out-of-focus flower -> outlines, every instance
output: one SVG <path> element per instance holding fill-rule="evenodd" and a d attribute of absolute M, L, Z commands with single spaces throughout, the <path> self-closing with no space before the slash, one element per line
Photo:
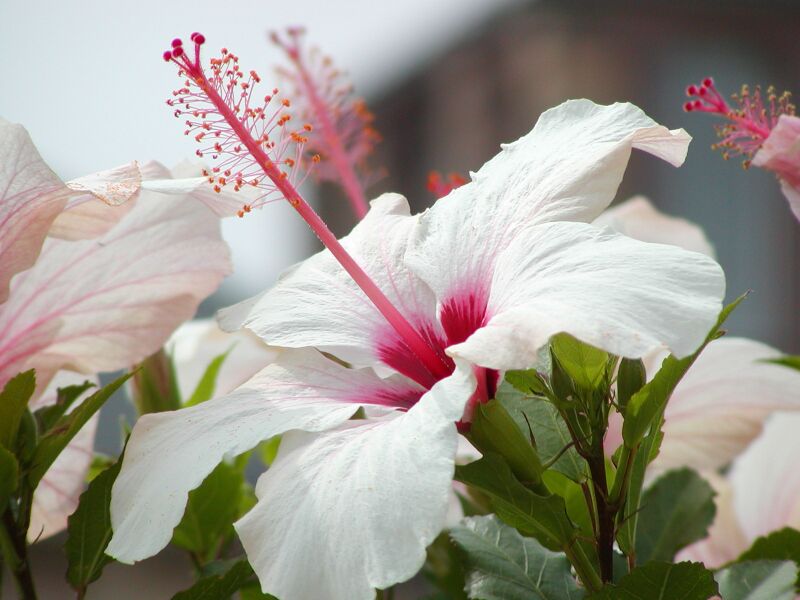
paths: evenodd
<path fill-rule="evenodd" d="M 760 434 L 764 422 L 774 411 L 789 410 L 800 410 L 800 373 L 765 361 L 780 356 L 780 352 L 763 343 L 744 338 L 725 337 L 709 344 L 675 389 L 665 411 L 664 436 L 659 455 L 650 466 L 651 474 L 685 466 L 702 471 L 713 471 L 727 465 L 737 456 Z M 621 444 L 622 419 L 616 412 L 612 418 L 606 440 L 606 448 L 610 454 Z M 651 357 L 646 363 L 647 373 L 651 376 L 658 370 L 663 355 Z"/>
<path fill-rule="evenodd" d="M 608 227 L 631 238 L 652 243 L 670 244 L 714 258 L 715 254 L 713 246 L 701 227 L 686 219 L 665 214 L 656 209 L 648 199 L 642 196 L 635 196 L 606 210 L 592 223 L 596 226 Z"/>
<path fill-rule="evenodd" d="M 775 410 L 800 410 L 800 373 L 763 361 L 781 355 L 778 351 L 762 343 L 750 339 L 725 337 L 710 343 L 675 389 L 665 411 L 664 437 L 659 455 L 650 468 L 652 474 L 673 468 L 688 466 L 704 471 L 712 471 L 728 464 L 760 433 L 764 420 Z M 713 248 L 700 227 L 687 220 L 666 215 L 658 211 L 644 197 L 636 197 L 606 211 L 595 221 L 595 225 L 605 225 L 641 241 L 669 244 L 713 256 Z M 607 451 L 612 454 L 622 442 L 622 416 L 613 412 L 605 442 Z M 665 354 L 659 351 L 645 358 L 647 374 L 651 377 L 658 371 Z"/>
<path fill-rule="evenodd" d="M 0 383 L 28 368 L 36 368 L 38 385 L 43 389 L 57 370 L 66 369 L 88 374 L 114 370 L 128 366 L 157 350 L 179 324 L 192 316 L 200 301 L 212 292 L 230 270 L 228 251 L 220 236 L 219 219 L 204 206 L 181 195 L 171 196 L 144 191 L 122 221 L 101 237 L 93 240 L 69 241 L 48 238 L 35 265 L 12 279 L 9 298 L 0 308 Z"/>
<path fill-rule="evenodd" d="M 795 216 L 800 220 L 800 118 L 795 116 L 795 107 L 791 102 L 789 93 L 785 92 L 779 97 L 771 86 L 764 98 L 758 85 L 751 94 L 749 86 L 743 86 L 740 93 L 732 96 L 733 106 L 729 104 L 717 90 L 711 78 L 707 78 L 699 85 L 690 85 L 687 89 L 687 95 L 692 99 L 684 104 L 686 112 L 704 112 L 714 114 L 725 119 L 727 123 L 716 128 L 721 141 L 713 147 L 722 149 L 724 159 L 734 156 L 743 156 L 745 169 L 752 165 L 772 171 L 780 180 L 782 190 Z"/>
<path fill-rule="evenodd" d="M 180 391 L 183 398 L 189 398 L 201 379 L 207 367 L 217 356 L 228 353 L 217 375 L 215 382 L 215 396 L 224 395 L 234 390 L 276 359 L 281 350 L 267 346 L 259 337 L 246 330 L 230 333 L 222 331 L 214 320 L 202 319 L 187 322 L 180 326 L 165 345 L 173 361 Z"/>
<path fill-rule="evenodd" d="M 45 166 L 22 127 L 0 124 L 1 149 L 11 158 L 2 165 L 6 191 L 0 200 L 2 252 L 10 256 L 5 276 L 12 277 L 7 300 L 0 305 L 0 387 L 19 371 L 36 368 L 37 391 L 30 404 L 33 409 L 55 402 L 57 387 L 84 381 L 99 372 L 125 368 L 159 348 L 179 323 L 191 317 L 200 301 L 214 290 L 230 269 L 227 247 L 221 240 L 218 220 L 205 206 L 184 195 L 170 197 L 146 190 L 140 177 L 164 170 L 156 164 L 127 166 L 64 184 Z M 96 419 L 92 419 L 77 435 L 45 475 L 35 493 L 29 535 L 32 540 L 51 535 L 65 528 L 67 516 L 74 510 L 91 460 Z M 40 249 L 29 242 L 41 234 Z M 43 237 L 48 232 L 70 240 Z"/>
<path fill-rule="evenodd" d="M 362 218 L 369 211 L 364 189 L 374 174 L 368 165 L 368 158 L 381 138 L 372 125 L 374 118 L 363 100 L 354 96 L 352 86 L 347 80 L 343 72 L 335 67 L 330 57 L 324 55 L 316 48 L 307 48 L 304 43 L 304 29 L 296 27 L 286 29 L 285 34 L 273 33 L 270 39 L 286 53 L 292 66 L 278 69 L 278 74 L 290 83 L 293 100 L 293 112 L 304 122 L 310 124 L 316 133 L 310 137 L 305 151 L 322 158 L 312 173 L 317 179 L 336 182 L 343 188 L 357 217 Z"/>
<path fill-rule="evenodd" d="M 459 174 L 454 172 L 450 173 L 446 176 L 437 171 L 431 171 L 428 176 L 427 184 L 427 188 L 437 199 L 445 197 L 453 190 L 466 183 L 466 179 Z"/>
<path fill-rule="evenodd" d="M 224 457 L 244 452 L 266 438 L 286 431 L 277 458 L 257 484 L 258 504 L 235 526 L 264 590 L 282 597 L 373 598 L 374 590 L 413 577 L 424 561 L 425 549 L 445 523 L 458 438 L 455 422 L 471 415 L 467 405 L 492 397 L 500 369 L 529 364 L 551 335 L 564 330 L 613 352 L 636 357 L 665 345 L 685 356 L 700 343 L 719 312 L 725 282 L 718 265 L 706 257 L 667 246 L 646 244 L 575 221 L 591 221 L 611 202 L 634 146 L 680 165 L 689 139 L 683 132 L 669 132 L 631 105 L 598 106 L 586 101 L 569 102 L 544 114 L 531 134 L 508 146 L 465 184 L 422 216 L 411 216 L 405 198 L 390 194 L 373 201 L 369 214 L 339 244 L 246 128 L 249 123 L 224 117 L 231 112 L 218 92 L 226 82 L 218 58 L 207 78 L 198 60 L 203 37 L 194 34 L 194 59 L 175 41 L 164 57 L 177 63 L 195 84 L 180 96 L 202 102 L 216 128 L 226 118 L 230 134 L 254 151 L 244 170 L 258 166 L 329 247 L 286 273 L 272 290 L 222 313 L 225 329 L 250 328 L 271 344 L 292 348 L 230 395 L 185 410 L 144 416 L 135 426 L 112 497 L 111 514 L 115 533 L 106 551 L 126 563 L 151 556 L 167 544 L 189 494 Z M 365 419 L 349 420 L 359 406 L 367 407 Z M 337 356 L 330 360 L 311 347 Z"/>
<path fill-rule="evenodd" d="M 797 434 L 800 423 L 800 413 L 776 413 L 770 417 L 761 434 L 734 463 L 726 478 L 712 477 L 710 481 L 717 491 L 717 516 L 707 538 L 688 547 L 679 554 L 679 560 L 700 560 L 712 569 L 738 557 L 757 538 L 784 527 L 800 528 L 800 472 L 797 468 L 796 458 L 800 452 L 800 438 Z"/>
<path fill-rule="evenodd" d="M 33 265 L 48 234 L 71 239 L 87 237 L 101 233 L 93 216 L 97 212 L 102 213 L 113 206 L 118 213 L 125 212 L 117 206 L 135 198 L 139 191 L 141 176 L 138 166 L 134 163 L 108 171 L 93 174 L 64 184 L 43 161 L 24 127 L 0 119 L 0 215 L 0 304 L 8 298 L 8 284 L 13 276 Z"/>

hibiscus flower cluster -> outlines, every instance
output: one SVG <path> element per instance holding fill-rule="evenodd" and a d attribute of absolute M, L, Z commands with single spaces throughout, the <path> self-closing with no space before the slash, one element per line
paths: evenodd
<path fill-rule="evenodd" d="M 294 95 L 260 90 L 261 77 L 227 49 L 204 63 L 205 35 L 173 40 L 163 59 L 178 70 L 180 85 L 167 102 L 207 165 L 184 164 L 171 172 L 157 163 L 133 164 L 63 183 L 43 164 L 22 126 L 0 123 L 4 191 L 0 199 L 0 446 L 5 554 L 23 597 L 35 598 L 26 545 L 68 527 L 68 580 L 81 597 L 110 560 L 133 564 L 173 545 L 190 553 L 198 583 L 175 598 L 371 599 L 424 571 L 445 598 L 683 598 L 738 597 L 754 581 L 766 581 L 780 598 L 794 598 L 800 532 L 782 527 L 795 525 L 800 490 L 789 457 L 776 459 L 800 408 L 798 361 L 754 340 L 724 336 L 723 323 L 743 297 L 724 307 L 725 277 L 701 228 L 660 212 L 642 196 L 612 206 L 633 149 L 680 167 L 692 138 L 682 129 L 662 127 L 634 105 L 570 100 L 541 114 L 532 130 L 468 176 L 431 174 L 430 189 L 439 199 L 423 213 L 413 214 L 405 197 L 388 192 L 366 204 L 370 155 L 379 138 L 370 113 L 326 57 L 305 47 L 301 29 L 272 37 L 289 59 L 279 73 Z M 286 271 L 269 290 L 219 312 L 215 321 L 185 323 L 231 269 L 219 219 L 268 207 L 273 201 L 287 201 L 326 248 Z M 760 99 L 736 113 L 708 81 L 690 88 L 686 110 L 724 112 L 733 123 L 722 144 L 728 146 L 753 133 L 741 151 L 780 174 L 787 190 L 797 165 L 775 148 L 797 143 L 786 98 L 768 118 Z M 92 460 L 98 408 L 125 382 L 139 412 L 119 459 Z M 359 221 L 347 236 L 337 239 L 300 191 L 307 176 L 341 185 Z M 244 468 L 256 455 L 267 467 L 251 489 Z M 131 372 L 97 391 L 97 374 L 132 367 Z"/>

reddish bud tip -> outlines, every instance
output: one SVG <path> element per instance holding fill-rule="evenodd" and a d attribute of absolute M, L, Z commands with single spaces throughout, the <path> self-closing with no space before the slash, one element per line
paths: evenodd
<path fill-rule="evenodd" d="M 688 96 L 692 96 L 696 94 L 697 92 L 697 87 L 693 84 L 687 87 L 686 91 L 686 95 Z"/>
<path fill-rule="evenodd" d="M 176 38 L 172 40 L 171 45 L 174 48 L 178 48 L 176 47 L 182 46 L 182 42 L 180 38 Z"/>
<path fill-rule="evenodd" d="M 173 53 L 170 51 L 168 50 L 164 52 L 162 56 L 163 56 L 164 61 L 169 62 L 173 57 Z"/>
<path fill-rule="evenodd" d="M 699 109 L 703 106 L 701 101 L 697 100 L 696 100 L 692 103 L 693 109 Z"/>
<path fill-rule="evenodd" d="M 183 55 L 184 51 L 182 47 L 183 46 L 175 46 L 172 52 L 172 55 L 177 58 Z"/>
<path fill-rule="evenodd" d="M 683 107 L 685 112 L 690 112 L 693 110 L 693 106 L 692 102 L 686 102 Z"/>
<path fill-rule="evenodd" d="M 704 85 L 698 89 L 698 94 L 699 96 L 703 96 L 707 94 L 708 90 L 708 87 Z"/>
<path fill-rule="evenodd" d="M 703 80 L 703 85 L 707 87 L 712 87 L 714 84 L 714 82 L 712 78 L 708 77 Z"/>
<path fill-rule="evenodd" d="M 198 45 L 203 45 L 205 41 L 205 36 L 200 33 L 197 33 L 193 34 L 193 41 Z"/>

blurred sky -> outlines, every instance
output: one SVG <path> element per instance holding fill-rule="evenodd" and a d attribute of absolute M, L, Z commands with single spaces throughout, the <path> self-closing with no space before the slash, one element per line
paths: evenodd
<path fill-rule="evenodd" d="M 214 51 L 226 45 L 239 55 L 245 68 L 255 68 L 264 76 L 282 56 L 266 39 L 266 31 L 293 25 L 306 26 L 311 41 L 335 58 L 337 65 L 349 71 L 360 94 L 372 95 L 416 68 L 498 10 L 521 0 L 404 0 L 400 2 L 378 2 L 367 0 L 294 0 L 290 2 L 244 0 L 167 2 L 161 1 L 116 2 L 107 0 L 33 0 L 22 2 L 0 1 L 0 81 L 4 82 L 0 100 L 0 116 L 26 126 L 47 163 L 65 179 L 135 160 L 156 159 L 169 166 L 193 155 L 195 149 L 163 102 L 178 83 L 174 68 L 163 63 L 161 54 L 175 36 L 187 39 L 191 31 L 202 31 Z M 280 270 L 309 254 L 313 237 L 288 207 L 277 203 L 243 220 L 227 220 L 222 227 L 234 253 L 236 274 L 227 282 L 226 299 L 232 300 L 258 292 L 271 282 Z"/>

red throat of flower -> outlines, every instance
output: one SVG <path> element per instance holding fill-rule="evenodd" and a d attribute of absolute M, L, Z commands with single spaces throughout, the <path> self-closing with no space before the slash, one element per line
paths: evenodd
<path fill-rule="evenodd" d="M 759 85 L 751 92 L 748 86 L 743 85 L 739 94 L 732 94 L 730 105 L 716 88 L 713 79 L 708 77 L 699 85 L 694 84 L 687 86 L 686 93 L 690 100 L 684 103 L 684 111 L 689 112 L 704 112 L 714 114 L 725 119 L 726 123 L 715 127 L 717 134 L 721 139 L 713 148 L 722 150 L 723 156 L 726 160 L 733 156 L 743 156 L 745 169 L 749 166 L 752 156 L 761 146 L 782 114 L 793 115 L 795 108 L 787 91 L 778 97 L 773 87 L 768 87 L 765 98 Z"/>
<path fill-rule="evenodd" d="M 447 376 L 452 369 L 397 309 L 343 247 L 322 220 L 298 192 L 296 180 L 310 127 L 290 130 L 291 116 L 282 110 L 290 105 L 287 99 L 279 101 L 277 110 L 269 110 L 278 97 L 278 89 L 258 101 L 255 89 L 261 78 L 252 70 L 247 76 L 239 67 L 238 58 L 226 49 L 221 50 L 221 57 L 211 59 L 208 73 L 203 69 L 200 58 L 201 47 L 206 41 L 202 34 L 192 33 L 193 50 L 186 51 L 180 39 L 172 40 L 171 49 L 163 53 L 164 60 L 176 64 L 184 83 L 167 103 L 174 108 L 175 117 L 186 119 L 186 135 L 194 135 L 195 140 L 204 146 L 197 152 L 200 157 L 209 154 L 217 163 L 209 175 L 209 180 L 219 192 L 225 185 L 233 185 L 235 191 L 248 184 L 262 190 L 263 194 L 257 204 L 245 205 L 243 212 L 264 204 L 273 194 L 285 198 L 300 215 L 408 346 L 423 367 L 437 380 Z"/>

